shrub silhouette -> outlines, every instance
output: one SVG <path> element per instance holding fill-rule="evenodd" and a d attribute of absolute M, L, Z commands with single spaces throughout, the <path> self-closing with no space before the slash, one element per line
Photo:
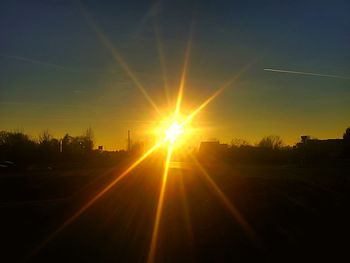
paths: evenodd
<path fill-rule="evenodd" d="M 36 150 L 36 145 L 34 141 L 30 140 L 28 136 L 20 132 L 14 132 L 0 131 L 0 151 L 1 159 L 13 161 L 19 164 L 30 163 L 35 156 Z"/>

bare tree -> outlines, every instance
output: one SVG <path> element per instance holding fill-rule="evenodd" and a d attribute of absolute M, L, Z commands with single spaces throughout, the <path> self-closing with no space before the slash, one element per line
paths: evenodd
<path fill-rule="evenodd" d="M 53 137 L 49 132 L 47 128 L 46 130 L 42 131 L 39 135 L 39 144 L 48 144 L 53 138 Z"/>
<path fill-rule="evenodd" d="M 270 135 L 263 138 L 261 140 L 258 144 L 259 147 L 264 148 L 276 150 L 276 149 L 280 149 L 282 148 L 284 144 L 282 140 L 279 136 L 274 135 Z"/>
<path fill-rule="evenodd" d="M 249 146 L 249 144 L 246 140 L 237 138 L 235 138 L 231 140 L 231 147 L 237 148 L 242 147 Z"/>
<path fill-rule="evenodd" d="M 94 141 L 94 136 L 93 131 L 91 127 L 89 127 L 85 132 L 85 137 L 89 140 Z"/>
<path fill-rule="evenodd" d="M 93 149 L 94 143 L 94 138 L 93 131 L 91 127 L 90 127 L 86 130 L 85 135 L 83 140 L 84 142 L 84 146 L 88 151 Z"/>

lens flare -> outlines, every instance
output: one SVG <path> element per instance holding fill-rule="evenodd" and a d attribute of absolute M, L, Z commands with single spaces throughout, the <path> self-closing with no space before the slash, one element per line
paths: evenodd
<path fill-rule="evenodd" d="M 185 54 L 185 57 L 177 97 L 171 117 L 161 123 L 160 127 L 156 129 L 158 139 L 155 144 L 124 171 L 120 174 L 115 176 L 113 180 L 108 184 L 80 208 L 46 239 L 41 243 L 29 254 L 27 259 L 38 253 L 44 246 L 52 240 L 67 227 L 73 223 L 78 218 L 88 209 L 123 179 L 129 175 L 133 170 L 158 149 L 165 145 L 167 148 L 167 155 L 165 162 L 161 186 L 154 223 L 147 262 L 151 263 L 155 261 L 157 249 L 158 238 L 166 191 L 167 178 L 169 173 L 170 163 L 175 154 L 175 147 L 184 144 L 193 132 L 191 125 L 192 120 L 210 103 L 227 88 L 232 85 L 249 66 L 244 68 L 240 72 L 218 89 L 201 104 L 186 116 L 182 116 L 183 108 L 182 101 L 188 70 L 192 40 L 192 35 L 193 27 L 192 27 Z M 147 100 L 160 115 L 162 115 L 158 107 L 139 80 L 136 77 L 109 39 L 102 32 L 95 21 L 82 5 L 83 13 L 87 21 L 102 42 L 106 49 L 110 51 L 111 55 L 119 64 L 132 81 L 140 90 Z M 250 227 L 236 209 L 219 188 L 200 164 L 196 162 L 197 165 L 214 190 L 235 218 L 250 237 L 254 237 L 254 234 Z M 159 49 L 159 53 L 161 57 L 161 63 L 163 68 L 164 82 L 167 96 L 169 95 L 167 89 L 167 79 L 165 75 L 165 64 L 160 39 L 158 39 Z M 187 210 L 186 220 L 189 225 L 189 218 Z M 193 240 L 190 225 L 187 226 Z M 185 194 L 183 189 L 183 197 Z"/>

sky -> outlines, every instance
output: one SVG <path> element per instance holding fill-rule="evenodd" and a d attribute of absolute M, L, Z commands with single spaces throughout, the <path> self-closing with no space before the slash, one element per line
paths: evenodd
<path fill-rule="evenodd" d="M 56 137 L 61 137 L 66 133 L 80 136 L 89 126 L 93 129 L 97 145 L 103 145 L 105 149 L 112 150 L 126 148 L 127 131 L 131 130 L 133 142 L 147 140 L 152 127 L 168 114 L 174 105 L 184 62 L 186 48 L 191 37 L 191 49 L 183 101 L 182 112 L 188 113 L 224 84 L 241 73 L 234 83 L 229 87 L 200 113 L 192 124 L 199 132 L 192 141 L 195 145 L 201 141 L 216 139 L 228 143 L 234 138 L 240 138 L 256 144 L 264 135 L 280 135 L 287 145 L 299 142 L 300 135 L 309 135 L 319 138 L 340 138 L 350 123 L 350 1 L 328 1 L 132 1 L 4 0 L 0 5 L 0 130 L 19 130 L 29 134 L 34 138 L 46 128 Z M 142 92 L 118 61 L 117 56 L 121 57 L 132 73 L 160 110 L 159 116 Z M 276 69 L 338 76 L 342 78 L 274 72 L 263 69 Z"/>

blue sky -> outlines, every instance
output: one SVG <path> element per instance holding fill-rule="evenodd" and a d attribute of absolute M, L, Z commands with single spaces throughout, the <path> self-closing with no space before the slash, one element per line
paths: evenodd
<path fill-rule="evenodd" d="M 21 129 L 35 137 L 41 130 L 48 128 L 55 136 L 61 136 L 66 132 L 78 134 L 91 125 L 98 143 L 112 149 L 125 147 L 126 130 L 131 129 L 135 135 L 135 140 L 144 138 L 143 131 L 155 122 L 158 118 L 141 93 L 116 61 L 93 27 L 96 26 L 123 58 L 160 108 L 166 108 L 168 104 L 164 90 L 163 73 L 155 36 L 155 27 L 158 33 L 164 56 L 168 86 L 171 102 L 175 98 L 184 57 L 184 52 L 193 23 L 193 42 L 184 102 L 184 110 L 193 108 L 244 67 L 250 65 L 244 75 L 203 111 L 195 124 L 204 127 L 197 140 L 217 138 L 227 142 L 236 137 L 255 142 L 265 135 L 278 134 L 289 144 L 296 142 L 301 134 L 309 134 L 320 138 L 339 137 L 349 124 L 350 102 L 350 80 L 344 79 L 266 72 L 263 68 L 271 68 L 350 76 L 350 3 L 346 1 L 145 1 L 134 2 L 103 1 L 34 0 L 30 1 L 1 1 L 0 9 L 0 129 Z"/>

